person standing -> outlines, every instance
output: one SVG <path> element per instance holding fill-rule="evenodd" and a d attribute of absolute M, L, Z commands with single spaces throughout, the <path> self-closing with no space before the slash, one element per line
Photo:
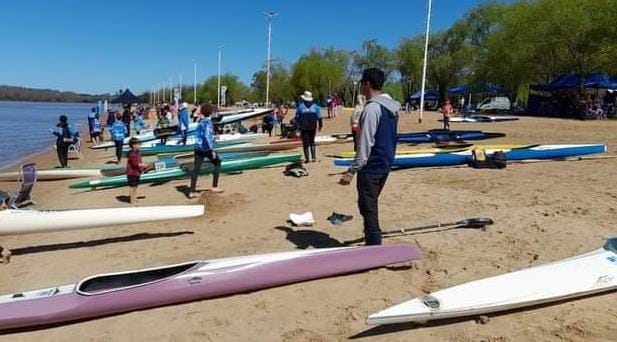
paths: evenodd
<path fill-rule="evenodd" d="M 380 245 L 382 241 L 382 235 L 379 223 L 378 210 L 378 199 L 388 177 L 396 152 L 399 103 L 386 94 L 381 92 L 385 79 L 384 72 L 376 68 L 369 68 L 364 71 L 360 82 L 361 92 L 369 99 L 361 115 L 359 123 L 360 127 L 357 150 L 353 163 L 339 181 L 340 185 L 349 185 L 357 172 L 358 176 L 357 182 L 358 204 L 359 210 L 364 220 L 364 232 L 366 245 Z"/>
<path fill-rule="evenodd" d="M 142 158 L 140 152 L 140 143 L 139 139 L 135 138 L 131 138 L 129 141 L 129 146 L 130 150 L 127 157 L 126 174 L 129 187 L 129 204 L 137 204 L 137 188 L 141 175 L 146 169 L 142 161 Z"/>
<path fill-rule="evenodd" d="M 91 138 L 94 144 L 94 145 L 98 145 L 100 143 L 100 139 L 102 132 L 102 125 L 101 123 L 98 112 L 95 116 L 94 121 L 92 127 Z"/>
<path fill-rule="evenodd" d="M 180 110 L 178 116 L 178 133 L 180 134 L 181 138 L 182 145 L 186 145 L 187 138 L 188 132 L 189 120 L 188 103 L 185 102 L 181 104 Z"/>
<path fill-rule="evenodd" d="M 110 134 L 115 145 L 115 151 L 117 160 L 116 163 L 119 164 L 121 160 L 123 146 L 125 137 L 128 135 L 128 130 L 125 124 L 122 120 L 122 114 L 118 112 L 116 115 L 116 119 L 112 125 L 110 129 Z"/>
<path fill-rule="evenodd" d="M 442 108 L 443 120 L 444 126 L 443 130 L 449 130 L 450 128 L 450 118 L 453 112 L 453 108 L 450 102 L 450 98 L 446 98 L 444 102 L 444 104 Z"/>
<path fill-rule="evenodd" d="M 316 162 L 317 160 L 315 142 L 315 138 L 317 130 L 321 131 L 323 125 L 323 121 L 320 108 L 318 105 L 313 102 L 312 92 L 306 91 L 301 95 L 302 102 L 298 105 L 295 117 L 295 122 L 299 130 L 300 130 L 306 164 L 310 161 Z"/>
<path fill-rule="evenodd" d="M 143 129 L 145 125 L 144 116 L 144 112 L 143 110 L 139 110 L 136 114 L 134 120 L 133 119 L 134 125 L 133 123 L 134 127 L 136 134 L 137 135 L 139 135 Z"/>
<path fill-rule="evenodd" d="M 197 127 L 195 136 L 196 142 L 194 152 L 194 164 L 191 176 L 189 195 L 189 198 L 194 198 L 198 196 L 196 188 L 198 177 L 200 173 L 204 158 L 207 158 L 214 166 L 212 173 L 213 177 L 213 185 L 211 191 L 217 193 L 223 192 L 223 190 L 218 187 L 218 183 L 221 165 L 221 160 L 218 155 L 214 150 L 214 127 L 210 117 L 214 110 L 213 105 L 207 104 L 202 107 L 199 116 L 200 120 Z"/>
<path fill-rule="evenodd" d="M 93 142 L 93 132 L 95 116 L 98 115 L 96 107 L 92 107 L 91 111 L 88 115 L 88 124 L 89 128 L 90 142 Z"/>
<path fill-rule="evenodd" d="M 68 123 L 68 119 L 66 115 L 60 115 L 58 124 L 56 125 L 56 129 L 50 131 L 57 137 L 56 142 L 56 146 L 57 154 L 61 169 L 62 168 L 68 168 L 68 149 L 71 144 L 75 143 L 76 135 L 76 130 L 72 125 Z"/>
<path fill-rule="evenodd" d="M 130 105 L 127 105 L 124 110 L 121 119 L 124 124 L 125 124 L 126 128 L 127 131 L 126 136 L 130 136 L 130 127 L 132 119 L 132 114 Z"/>
<path fill-rule="evenodd" d="M 350 118 L 351 129 L 352 139 L 353 137 L 354 152 L 357 151 L 357 137 L 360 131 L 360 127 L 359 123 L 362 112 L 366 103 L 366 97 L 359 93 L 356 97 L 356 102 L 354 110 Z"/>

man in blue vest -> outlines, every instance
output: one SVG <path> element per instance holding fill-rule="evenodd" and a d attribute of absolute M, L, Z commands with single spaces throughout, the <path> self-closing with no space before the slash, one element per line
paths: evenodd
<path fill-rule="evenodd" d="M 360 117 L 357 150 L 353 163 L 339 181 L 340 185 L 349 185 L 356 173 L 358 174 L 357 185 L 359 210 L 364 220 L 365 245 L 381 245 L 382 237 L 378 216 L 378 198 L 385 184 L 395 157 L 397 138 L 398 112 L 401 104 L 394 100 L 387 94 L 381 92 L 385 79 L 384 72 L 376 68 L 369 68 L 364 71 L 360 84 L 362 94 L 368 99 L 367 103 Z"/>

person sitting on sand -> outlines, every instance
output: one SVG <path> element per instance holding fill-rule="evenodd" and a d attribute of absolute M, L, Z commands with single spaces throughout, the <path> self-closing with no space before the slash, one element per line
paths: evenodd
<path fill-rule="evenodd" d="M 219 176 L 221 165 L 221 160 L 218 155 L 214 150 L 214 126 L 210 117 L 214 110 L 213 106 L 209 104 L 205 104 L 202 108 L 199 114 L 200 120 L 196 130 L 195 138 L 196 142 L 194 152 L 194 164 L 191 176 L 189 198 L 194 198 L 198 196 L 196 188 L 197 180 L 200 173 L 204 158 L 208 158 L 214 167 L 212 172 L 213 180 L 213 186 L 211 191 L 219 193 L 224 191 L 218 187 Z"/>
<path fill-rule="evenodd" d="M 128 130 L 125 124 L 122 120 L 122 114 L 118 112 L 116 115 L 116 119 L 110 129 L 110 133 L 114 142 L 115 146 L 116 158 L 117 158 L 116 163 L 120 163 L 124 141 L 124 140 L 128 133 Z"/>
<path fill-rule="evenodd" d="M 10 250 L 2 247 L 1 245 L 0 247 L 0 257 L 3 263 L 6 264 L 10 263 L 11 256 L 12 254 Z M 0 212 L 9 208 L 7 203 L 9 196 L 5 192 L 1 191 L 0 192 Z"/>
<path fill-rule="evenodd" d="M 137 203 L 137 186 L 138 186 L 141 174 L 146 170 L 146 168 L 143 163 L 139 148 L 140 148 L 140 140 L 134 137 L 129 140 L 129 146 L 130 150 L 128 154 L 126 169 L 126 174 L 129 187 L 129 201 L 132 205 Z"/>

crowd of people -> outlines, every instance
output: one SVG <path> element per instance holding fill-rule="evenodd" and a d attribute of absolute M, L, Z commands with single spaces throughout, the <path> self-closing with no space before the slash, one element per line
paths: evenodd
<path fill-rule="evenodd" d="M 350 134 L 353 138 L 356 157 L 352 165 L 342 176 L 339 183 L 347 186 L 357 174 L 358 205 L 363 219 L 366 244 L 381 244 L 381 236 L 378 218 L 378 198 L 385 184 L 394 158 L 397 135 L 398 112 L 401 105 L 382 91 L 385 75 L 380 69 L 371 68 L 364 71 L 361 83 L 361 93 L 356 97 L 354 110 L 350 118 Z M 186 144 L 190 122 L 198 122 L 195 132 L 194 159 L 190 181 L 188 198 L 198 197 L 197 181 L 205 158 L 213 165 L 212 192 L 218 193 L 224 191 L 218 186 L 222 159 L 214 148 L 216 128 L 211 116 L 218 110 L 215 106 L 208 104 L 198 104 L 190 111 L 187 103 L 174 105 L 163 104 L 150 108 L 125 106 L 122 111 L 108 111 L 104 126 L 96 107 L 88 115 L 89 131 L 92 143 L 98 144 L 102 141 L 105 127 L 108 131 L 109 138 L 115 145 L 115 163 L 120 163 L 125 143 L 129 146 L 126 165 L 126 172 L 129 188 L 129 203 L 137 203 L 137 188 L 142 174 L 152 168 L 143 163 L 140 151 L 141 142 L 136 136 L 131 137 L 131 127 L 137 135 L 145 128 L 145 120 L 154 115 L 157 129 L 174 127 L 181 144 Z M 305 163 L 318 162 L 315 139 L 324 126 L 322 110 L 310 91 L 305 91 L 299 96 L 294 117 L 289 121 L 301 138 Z M 58 158 L 61 167 L 68 167 L 67 148 L 79 138 L 79 134 L 63 114 L 52 133 L 57 137 Z M 289 108 L 279 105 L 262 120 L 262 131 L 271 134 L 279 126 L 283 132 L 284 121 L 288 115 Z M 336 118 L 340 100 L 336 95 L 326 98 L 328 118 Z"/>

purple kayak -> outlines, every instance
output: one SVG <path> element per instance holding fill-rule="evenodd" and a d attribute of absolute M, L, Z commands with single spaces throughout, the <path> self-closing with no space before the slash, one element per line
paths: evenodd
<path fill-rule="evenodd" d="M 316 249 L 191 262 L 154 268 L 99 275 L 86 278 L 75 284 L 61 286 L 15 294 L 0 296 L 0 330 L 29 327 L 74 321 L 172 304 L 233 294 L 315 279 L 367 270 L 420 258 L 420 253 L 414 246 L 398 245 Z"/>

